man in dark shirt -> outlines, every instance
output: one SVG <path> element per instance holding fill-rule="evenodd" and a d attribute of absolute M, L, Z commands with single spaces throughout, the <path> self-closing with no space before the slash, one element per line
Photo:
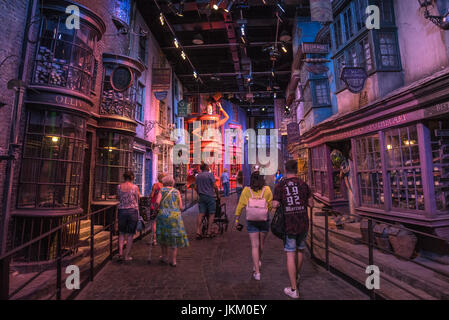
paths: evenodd
<path fill-rule="evenodd" d="M 305 241 L 309 225 L 309 220 L 307 212 L 307 206 L 313 207 L 313 199 L 308 185 L 297 177 L 297 161 L 291 160 L 285 164 L 286 177 L 276 186 L 273 201 L 273 207 L 283 206 L 284 210 L 286 233 L 284 241 L 284 250 L 287 256 L 287 265 L 291 286 L 284 289 L 285 294 L 293 298 L 299 298 L 297 285 L 299 278 L 299 273 L 301 269 L 303 261 L 303 251 L 305 248 Z M 298 261 L 296 264 L 296 255 Z"/>
<path fill-rule="evenodd" d="M 219 198 L 219 192 L 216 183 L 214 175 L 210 172 L 207 164 L 202 163 L 200 167 L 201 171 L 195 178 L 195 188 L 199 196 L 199 213 L 197 219 L 197 238 L 198 240 L 202 239 L 201 230 L 201 225 L 202 219 L 205 214 L 209 214 L 208 236 L 211 237 L 212 225 L 214 220 L 216 208 L 216 197 Z"/>

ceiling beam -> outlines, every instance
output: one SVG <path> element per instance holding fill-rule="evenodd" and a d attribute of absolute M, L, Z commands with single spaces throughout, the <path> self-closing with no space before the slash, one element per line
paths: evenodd
<path fill-rule="evenodd" d="M 220 43 L 218 44 L 214 44 L 192 45 L 184 45 L 183 48 L 191 50 L 208 49 L 213 49 L 226 48 L 232 46 L 241 46 L 241 44 L 239 43 Z M 260 47 L 273 45 L 275 42 L 273 41 L 271 42 L 251 42 L 246 46 L 253 47 Z M 173 46 L 169 47 L 165 47 L 161 48 L 163 50 L 179 50 L 179 49 Z M 291 40 L 290 42 L 286 42 L 286 44 L 291 44 Z"/>
<path fill-rule="evenodd" d="M 242 76 L 246 75 L 240 72 L 231 72 L 229 73 L 214 73 L 202 74 L 198 74 L 198 76 L 211 77 L 209 76 L 227 77 Z M 271 75 L 271 71 L 255 72 L 253 70 L 252 75 Z M 275 75 L 287 75 L 291 73 L 291 71 L 275 71 Z M 177 75 L 177 77 L 192 77 L 192 75 L 190 74 L 180 74 L 182 75 Z"/>

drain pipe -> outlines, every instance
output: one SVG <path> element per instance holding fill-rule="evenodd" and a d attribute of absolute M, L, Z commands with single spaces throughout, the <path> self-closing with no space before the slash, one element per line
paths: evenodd
<path fill-rule="evenodd" d="M 8 232 L 8 227 L 10 218 L 11 194 L 16 161 L 16 157 L 18 145 L 18 128 L 20 128 L 20 124 L 25 88 L 21 84 L 16 90 L 14 104 L 12 112 L 8 151 L 8 155 L 6 158 L 5 178 L 3 187 L 1 221 L 1 249 L 0 254 L 4 254 L 7 248 Z M 28 65 L 27 58 L 29 36 L 29 32 L 32 27 L 31 19 L 34 17 L 38 0 L 29 0 L 26 20 L 21 51 L 19 68 L 18 73 L 18 83 L 25 83 L 26 79 L 26 76 L 24 71 Z"/>

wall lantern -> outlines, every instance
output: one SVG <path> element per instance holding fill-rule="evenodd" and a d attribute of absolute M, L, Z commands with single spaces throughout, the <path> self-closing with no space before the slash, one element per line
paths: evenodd
<path fill-rule="evenodd" d="M 419 3 L 422 8 L 425 8 L 424 15 L 424 17 L 439 27 L 444 30 L 449 30 L 449 11 L 444 15 L 443 16 L 439 16 L 431 15 L 429 9 L 429 7 L 434 7 L 433 0 L 418 0 Z"/>

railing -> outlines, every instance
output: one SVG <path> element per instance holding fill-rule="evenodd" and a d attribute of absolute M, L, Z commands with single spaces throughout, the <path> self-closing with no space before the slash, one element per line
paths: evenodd
<path fill-rule="evenodd" d="M 312 209 L 310 212 L 310 232 L 308 236 L 310 253 L 313 260 L 324 267 L 329 271 L 339 276 L 367 294 L 373 300 L 378 299 L 382 300 L 386 298 L 376 289 L 368 289 L 365 284 L 358 281 L 331 264 L 330 254 L 340 258 L 347 262 L 364 269 L 362 273 L 365 273 L 366 267 L 376 265 L 374 257 L 374 250 L 376 249 L 384 253 L 390 254 L 404 261 L 410 262 L 440 275 L 449 280 L 449 274 L 442 271 L 409 258 L 399 255 L 394 251 L 379 247 L 375 242 L 374 229 L 375 222 L 425 237 L 444 242 L 447 242 L 447 239 L 423 232 L 407 228 L 401 225 L 394 224 L 378 219 L 364 216 L 352 215 L 368 221 L 367 231 L 368 235 L 368 242 L 363 239 L 357 239 L 345 234 L 329 228 L 329 217 L 330 211 L 324 209 L 324 227 L 314 223 L 315 218 Z M 339 252 L 330 249 L 329 233 L 336 234 L 340 237 L 347 238 L 358 244 L 365 244 L 367 247 L 368 261 L 368 265 L 360 264 L 345 257 Z M 382 281 L 387 281 L 394 286 L 407 292 L 417 298 L 421 298 L 416 293 L 395 282 L 392 281 L 386 277 L 382 277 Z M 324 246 L 317 243 L 317 238 L 315 232 L 316 229 L 324 230 Z M 324 251 L 324 261 L 316 256 L 315 252 L 316 246 Z"/>
<path fill-rule="evenodd" d="M 183 211 L 187 210 L 192 207 L 197 203 L 199 198 L 197 192 L 191 187 L 187 187 L 187 185 L 183 185 L 183 186 L 179 188 L 179 189 L 183 203 Z"/>
<path fill-rule="evenodd" d="M 42 274 L 47 271 L 56 269 L 56 280 L 54 278 L 55 298 L 61 301 L 63 292 L 62 283 L 63 262 L 68 262 L 67 258 L 77 252 L 80 247 L 86 245 L 86 240 L 90 248 L 89 251 L 89 260 L 88 269 L 80 270 L 80 289 L 82 289 L 89 281 L 93 281 L 95 276 L 102 267 L 113 257 L 114 251 L 113 245 L 114 241 L 114 234 L 116 234 L 117 206 L 113 205 L 101 209 L 91 213 L 79 216 L 66 222 L 63 222 L 38 236 L 12 249 L 0 257 L 0 300 L 6 300 L 11 299 L 23 290 Z M 54 260 L 50 261 L 47 265 L 25 282 L 10 292 L 10 265 L 12 260 L 18 256 L 22 256 L 24 252 L 31 250 L 32 247 L 37 245 L 40 249 L 43 240 L 55 247 L 55 253 Z M 90 219 L 90 233 L 84 241 L 78 241 L 72 242 L 68 245 L 64 245 L 64 231 L 71 228 L 73 224 L 80 225 L 81 221 L 86 219 Z M 95 236 L 104 231 L 109 231 L 109 251 L 107 257 L 102 261 L 95 261 L 99 257 L 95 255 Z M 73 299 L 81 290 L 66 291 L 65 299 Z M 81 281 L 82 276 L 85 276 L 85 280 Z"/>

